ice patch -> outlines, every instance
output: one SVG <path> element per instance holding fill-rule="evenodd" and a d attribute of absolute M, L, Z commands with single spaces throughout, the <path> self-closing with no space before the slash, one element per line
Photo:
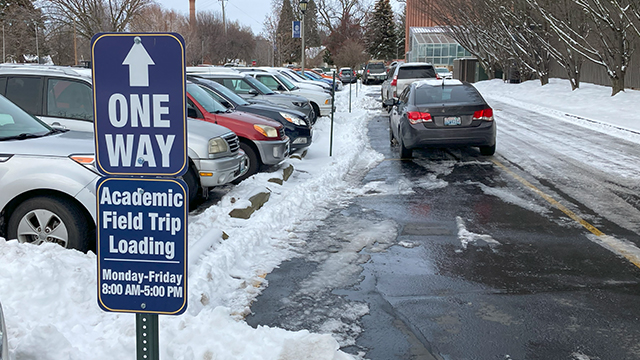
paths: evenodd
<path fill-rule="evenodd" d="M 473 233 L 467 230 L 465 226 L 464 222 L 461 217 L 457 216 L 456 220 L 458 231 L 458 237 L 461 242 L 463 248 L 466 249 L 469 243 L 473 244 L 477 244 L 478 242 L 482 242 L 486 244 L 493 249 L 496 246 L 501 245 L 498 241 L 494 240 L 490 235 L 485 235 Z"/>
<path fill-rule="evenodd" d="M 413 248 L 419 246 L 419 244 L 417 243 L 405 241 L 401 241 L 397 244 L 406 248 Z"/>
<path fill-rule="evenodd" d="M 541 206 L 537 204 L 531 199 L 525 199 L 518 196 L 511 190 L 504 188 L 490 187 L 484 184 L 479 182 L 467 181 L 466 184 L 477 185 L 485 194 L 494 196 L 499 198 L 503 201 L 507 203 L 515 205 L 542 215 L 547 214 L 551 212 L 550 208 Z"/>
<path fill-rule="evenodd" d="M 592 359 L 588 356 L 584 354 L 580 353 L 572 353 L 571 356 L 572 356 L 574 360 L 590 360 Z"/>
<path fill-rule="evenodd" d="M 600 245 L 618 255 L 625 258 L 640 268 L 640 249 L 633 243 L 627 240 L 622 239 L 616 239 L 615 237 L 607 235 L 599 236 L 590 233 L 586 235 L 588 239 Z"/>
<path fill-rule="evenodd" d="M 366 184 L 360 189 L 359 188 L 356 192 L 361 194 L 365 196 L 388 195 L 410 195 L 415 193 L 412 188 L 413 184 L 409 180 L 405 178 L 400 178 L 396 183 L 390 184 L 383 181 L 373 181 Z"/>

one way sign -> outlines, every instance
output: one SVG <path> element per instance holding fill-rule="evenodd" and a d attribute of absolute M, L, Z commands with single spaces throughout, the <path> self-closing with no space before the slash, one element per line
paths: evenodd
<path fill-rule="evenodd" d="M 182 176 L 187 171 L 186 93 L 184 38 L 176 33 L 99 33 L 92 38 L 92 76 L 93 80 L 96 153 L 97 170 L 106 175 Z"/>

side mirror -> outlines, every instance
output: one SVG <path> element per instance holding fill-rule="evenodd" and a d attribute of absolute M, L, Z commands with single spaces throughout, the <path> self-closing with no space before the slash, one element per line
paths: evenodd
<path fill-rule="evenodd" d="M 259 94 L 257 90 L 253 89 L 250 89 L 248 92 L 248 94 L 256 96 Z"/>
<path fill-rule="evenodd" d="M 285 89 L 282 85 L 278 85 L 277 90 L 278 91 L 285 91 Z"/>

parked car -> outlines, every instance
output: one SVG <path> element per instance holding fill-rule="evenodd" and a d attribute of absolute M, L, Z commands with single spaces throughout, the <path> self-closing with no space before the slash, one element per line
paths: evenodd
<path fill-rule="evenodd" d="M 94 123 L 91 74 L 90 69 L 77 69 L 68 67 L 46 66 L 2 65 L 0 69 L 0 93 L 33 115 L 37 116 L 51 126 L 93 133 Z M 193 121 L 188 121 L 187 125 L 189 168 L 183 178 L 189 186 L 190 201 L 192 205 L 199 196 L 207 197 L 209 188 L 226 184 L 241 176 L 247 170 L 243 167 L 246 161 L 244 153 L 238 150 L 236 136 L 227 129 Z M 212 148 L 211 144 L 218 143 L 222 146 Z M 223 142 L 228 145 L 222 147 Z"/>
<path fill-rule="evenodd" d="M 333 82 L 333 77 L 323 76 L 308 69 L 304 73 L 304 77 L 309 80 L 324 83 L 329 85 L 333 87 L 334 91 L 341 91 L 343 88 L 343 83 L 339 79 L 339 75 L 338 77 L 336 73 L 335 85 Z M 303 77 L 301 70 L 297 68 L 296 73 Z"/>
<path fill-rule="evenodd" d="M 239 138 L 239 146 L 246 155 L 246 173 L 235 180 L 237 183 L 258 172 L 264 166 L 272 166 L 280 163 L 288 158 L 290 149 L 289 139 L 286 135 L 282 124 L 257 115 L 246 113 L 230 111 L 217 101 L 206 91 L 197 84 L 187 81 L 187 105 L 189 117 L 221 125 L 232 130 Z"/>
<path fill-rule="evenodd" d="M 298 111 L 288 109 L 277 105 L 251 104 L 224 86 L 214 81 L 195 77 L 189 77 L 190 81 L 203 87 L 211 96 L 228 109 L 231 110 L 250 113 L 266 117 L 272 120 L 277 121 L 283 125 L 285 129 L 285 134 L 289 137 L 290 141 L 291 152 L 301 150 L 310 146 L 312 141 L 312 133 L 310 120 L 302 113 Z"/>
<path fill-rule="evenodd" d="M 383 82 L 387 77 L 386 70 L 384 62 L 380 61 L 373 60 L 366 63 L 362 76 L 362 82 L 364 85 L 375 84 L 379 84 Z"/>
<path fill-rule="evenodd" d="M 3 313 L 1 303 L 0 305 L 0 360 L 9 360 L 8 353 L 8 342 L 6 326 Z"/>
<path fill-rule="evenodd" d="M 0 190 L 0 235 L 8 239 L 16 239 L 20 242 L 39 244 L 46 242 L 56 243 L 64 247 L 84 251 L 88 249 L 90 239 L 95 238 L 96 181 L 100 177 L 94 165 L 94 156 L 95 148 L 93 134 L 52 128 L 42 121 L 30 115 L 4 97 L 0 95 Z"/>
<path fill-rule="evenodd" d="M 321 91 L 312 90 L 300 88 L 295 85 L 285 77 L 277 73 L 259 72 L 247 72 L 246 74 L 253 77 L 271 90 L 287 94 L 300 96 L 308 99 L 310 104 L 313 108 L 315 113 L 319 116 L 330 116 L 332 108 L 332 99 L 331 95 Z"/>
<path fill-rule="evenodd" d="M 209 73 L 199 72 L 192 74 L 199 77 L 215 81 L 225 86 L 249 102 L 260 101 L 265 101 L 284 106 L 291 109 L 301 111 L 310 119 L 312 124 L 316 121 L 317 115 L 307 99 L 301 96 L 276 93 L 254 78 L 248 75 L 236 72 L 232 73 Z"/>
<path fill-rule="evenodd" d="M 357 77 L 355 71 L 348 67 L 342 67 L 344 68 L 340 68 L 339 75 L 340 80 L 345 84 L 348 83 L 356 83 L 357 81 Z"/>
<path fill-rule="evenodd" d="M 437 79 L 438 77 L 433 65 L 426 63 L 413 62 L 415 63 L 401 63 L 396 66 L 391 78 L 387 80 L 383 83 L 381 91 L 382 95 L 383 106 L 385 108 L 384 101 L 391 98 L 397 98 L 400 93 L 410 84 L 415 81 L 423 79 Z"/>
<path fill-rule="evenodd" d="M 448 68 L 442 67 L 436 67 L 435 70 L 438 77 L 445 79 L 453 79 L 453 74 Z"/>
<path fill-rule="evenodd" d="M 331 94 L 334 92 L 334 88 L 330 82 L 320 81 L 311 80 L 303 77 L 300 74 L 293 70 L 288 68 L 272 68 L 266 70 L 274 70 L 287 77 L 290 81 L 294 82 L 297 86 L 302 87 L 306 87 L 300 84 L 307 84 L 306 88 L 315 89 L 318 87 L 320 87 L 328 93 Z M 309 87 L 310 84 L 314 87 Z"/>
<path fill-rule="evenodd" d="M 401 93 L 398 99 L 389 99 L 385 100 L 387 106 L 392 107 L 389 122 L 391 143 L 398 143 L 401 158 L 411 158 L 413 149 L 427 147 L 478 146 L 481 154 L 489 156 L 495 154 L 496 142 L 496 125 L 493 115 L 493 111 L 480 94 L 471 84 L 461 82 L 457 80 L 423 80 L 412 83 Z"/>

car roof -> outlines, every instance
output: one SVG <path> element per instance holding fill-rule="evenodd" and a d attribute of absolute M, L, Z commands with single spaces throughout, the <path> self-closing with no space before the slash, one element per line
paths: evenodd
<path fill-rule="evenodd" d="M 201 73 L 206 74 L 236 74 L 240 72 L 235 69 L 229 67 L 209 66 L 186 66 L 186 72 L 190 74 L 197 74 Z"/>
<path fill-rule="evenodd" d="M 187 75 L 195 76 L 196 77 L 200 76 L 204 78 L 210 79 L 211 78 L 221 78 L 238 79 L 245 78 L 247 77 L 246 73 L 235 72 L 233 73 L 187 73 Z"/>
<path fill-rule="evenodd" d="M 416 66 L 414 67 L 421 66 L 433 66 L 433 64 L 432 63 L 420 62 L 411 62 L 407 63 L 404 63 L 398 64 L 399 69 L 401 66 L 402 68 L 407 67 L 411 67 Z"/>
<path fill-rule="evenodd" d="M 435 86 L 433 87 L 442 86 L 455 86 L 462 85 L 466 84 L 460 81 L 461 80 L 453 79 L 447 79 L 443 80 L 433 79 L 427 79 L 423 80 L 420 80 L 413 83 L 415 86 L 417 88 L 425 86 Z"/>
<path fill-rule="evenodd" d="M 12 74 L 35 75 L 56 75 L 60 76 L 81 78 L 89 80 L 91 79 L 91 69 L 87 68 L 63 66 L 52 65 L 26 64 L 0 64 L 0 74 Z"/>

